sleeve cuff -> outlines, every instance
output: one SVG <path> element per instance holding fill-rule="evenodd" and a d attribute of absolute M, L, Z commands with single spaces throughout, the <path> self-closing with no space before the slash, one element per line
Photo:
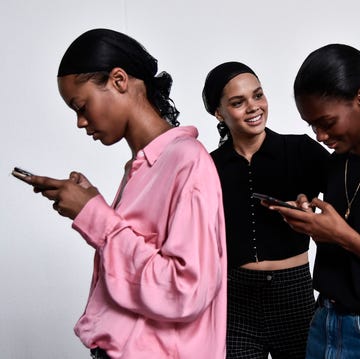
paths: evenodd
<path fill-rule="evenodd" d="M 88 243 L 88 244 L 97 249 L 102 247 L 106 240 L 108 234 L 115 225 L 118 227 L 123 220 L 121 216 L 115 212 L 115 210 L 107 204 L 104 198 L 99 194 L 88 201 L 86 204 L 73 221 L 72 228 L 79 232 Z"/>

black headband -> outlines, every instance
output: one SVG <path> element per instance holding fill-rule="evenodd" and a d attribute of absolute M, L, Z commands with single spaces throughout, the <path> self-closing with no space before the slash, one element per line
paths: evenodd
<path fill-rule="evenodd" d="M 130 75 L 143 80 L 155 76 L 157 69 L 157 60 L 150 55 L 141 44 L 132 38 L 122 33 L 107 29 L 93 29 L 84 33 L 74 40 L 65 53 L 59 66 L 58 77 L 73 74 L 78 74 L 105 71 L 109 72 L 115 67 L 121 67 Z"/>
<path fill-rule="evenodd" d="M 244 73 L 250 73 L 257 77 L 257 76 L 253 70 L 245 64 L 237 62 L 227 62 L 219 65 L 209 72 L 206 78 L 205 83 L 202 94 L 202 96 L 205 108 L 210 114 L 214 115 L 217 108 L 219 104 L 222 94 L 223 89 L 228 82 L 233 78 L 238 75 Z"/>

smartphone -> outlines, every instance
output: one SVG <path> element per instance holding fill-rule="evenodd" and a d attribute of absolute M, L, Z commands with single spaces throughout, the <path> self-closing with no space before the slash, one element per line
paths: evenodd
<path fill-rule="evenodd" d="M 252 197 L 255 198 L 266 201 L 267 202 L 271 205 L 273 205 L 285 207 L 292 209 L 294 209 L 304 211 L 303 209 L 289 204 L 289 203 L 283 201 L 267 195 L 258 193 L 252 193 Z"/>
<path fill-rule="evenodd" d="M 26 177 L 34 175 L 32 173 L 28 171 L 18 167 L 14 167 L 13 172 L 12 170 L 12 175 L 17 178 L 26 182 L 25 179 Z"/>

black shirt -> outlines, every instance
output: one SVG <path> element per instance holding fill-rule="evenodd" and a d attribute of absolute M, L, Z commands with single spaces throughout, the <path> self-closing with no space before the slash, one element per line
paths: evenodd
<path fill-rule="evenodd" d="M 284 135 L 276 133 L 266 128 L 266 137 L 260 148 L 252 157 L 251 164 L 235 151 L 231 139 L 227 140 L 222 146 L 211 153 L 219 174 L 222 186 L 226 228 L 228 263 L 229 269 L 251 262 L 267 260 L 282 260 L 307 251 L 309 247 L 309 237 L 292 230 L 279 213 L 272 211 L 261 205 L 259 200 L 251 197 L 252 192 L 264 193 L 285 201 L 294 200 L 299 193 L 305 193 L 310 200 L 325 190 L 325 168 L 329 153 L 324 147 L 306 135 Z"/>
<path fill-rule="evenodd" d="M 349 310 L 355 312 L 360 313 L 360 258 L 353 253 L 349 252 L 339 245 L 326 243 L 318 243 L 314 269 L 314 288 L 324 296 L 340 303 Z M 339 214 L 344 217 L 347 208 L 347 204 L 345 192 L 345 163 L 347 158 L 349 158 L 347 180 L 347 184 L 349 200 L 351 200 L 360 181 L 360 156 L 344 154 L 339 155 L 334 153 L 331 157 L 328 184 L 324 196 L 324 200 L 332 204 Z M 349 225 L 360 234 L 360 190 L 352 203 L 350 215 L 347 221 Z"/>

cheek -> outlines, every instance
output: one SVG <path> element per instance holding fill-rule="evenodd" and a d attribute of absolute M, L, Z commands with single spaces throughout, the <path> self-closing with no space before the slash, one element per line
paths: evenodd
<path fill-rule="evenodd" d="M 266 102 L 261 106 L 259 107 L 263 110 L 265 117 L 266 118 L 267 118 L 268 110 L 268 103 Z"/>
<path fill-rule="evenodd" d="M 346 133 L 348 137 L 352 139 L 354 143 L 359 143 L 360 124 L 360 118 L 359 121 L 349 123 L 346 129 Z"/>
<path fill-rule="evenodd" d="M 266 100 L 263 106 L 264 111 L 266 111 L 267 113 L 268 109 L 268 104 Z"/>
<path fill-rule="evenodd" d="M 242 115 L 238 113 L 234 112 L 229 112 L 231 113 L 227 113 L 223 118 L 225 123 L 229 129 L 236 127 L 238 127 L 242 122 Z"/>
<path fill-rule="evenodd" d="M 101 93 L 101 95 L 94 102 L 94 110 L 101 116 L 106 117 L 104 118 L 109 118 L 113 117 L 113 112 L 115 112 L 116 104 L 113 97 L 111 92 L 109 91 L 105 91 Z"/>
<path fill-rule="evenodd" d="M 225 117 L 228 121 L 235 122 L 240 119 L 241 119 L 245 116 L 245 112 L 241 107 L 239 108 L 231 108 L 227 113 Z"/>
<path fill-rule="evenodd" d="M 116 115 L 113 110 L 111 106 L 106 106 L 106 104 L 104 104 L 104 105 L 97 109 L 96 113 L 97 121 L 100 125 L 108 127 L 114 127 L 115 125 L 116 119 Z"/>

